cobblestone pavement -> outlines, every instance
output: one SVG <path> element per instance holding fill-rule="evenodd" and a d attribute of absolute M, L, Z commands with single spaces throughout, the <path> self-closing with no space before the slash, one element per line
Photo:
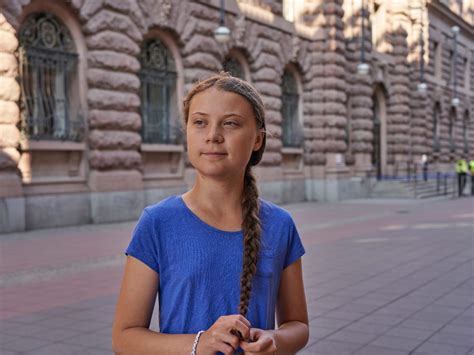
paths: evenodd
<path fill-rule="evenodd" d="M 304 203 L 284 206 L 293 214 L 307 251 L 303 259 L 305 284 L 310 315 L 311 337 L 307 347 L 299 354 L 361 354 L 365 355 L 404 354 L 474 354 L 474 274 L 473 269 L 474 247 L 474 198 L 462 198 L 454 200 L 355 200 L 330 204 Z M 104 224 L 0 235 L 0 354 L 111 354 L 111 325 L 125 257 L 122 253 L 128 243 L 134 223 Z M 155 314 L 152 323 L 156 330 L 157 319 Z"/>

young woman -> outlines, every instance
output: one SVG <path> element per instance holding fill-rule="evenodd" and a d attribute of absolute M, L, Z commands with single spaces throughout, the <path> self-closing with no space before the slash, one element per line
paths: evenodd
<path fill-rule="evenodd" d="M 309 333 L 307 311 L 302 276 L 301 256 L 305 253 L 291 216 L 283 209 L 258 197 L 258 192 L 251 168 L 261 160 L 265 145 L 265 115 L 263 103 L 257 91 L 246 82 L 223 72 L 197 84 L 189 93 L 184 102 L 184 113 L 189 160 L 197 172 L 193 188 L 181 196 L 173 196 L 145 209 L 139 220 L 126 253 L 127 259 L 113 327 L 113 350 L 118 354 L 231 354 L 242 351 L 248 354 L 294 354 L 306 345 Z M 159 298 L 159 332 L 148 330 L 157 293 Z M 275 310 L 279 327 L 275 330 Z"/>

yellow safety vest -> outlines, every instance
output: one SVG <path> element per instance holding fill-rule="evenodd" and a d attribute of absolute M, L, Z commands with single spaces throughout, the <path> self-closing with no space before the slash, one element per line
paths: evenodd
<path fill-rule="evenodd" d="M 467 173 L 468 169 L 467 162 L 463 159 L 461 159 L 456 162 L 456 173 Z"/>
<path fill-rule="evenodd" d="M 471 160 L 469 163 L 469 169 L 472 175 L 473 173 L 474 175 L 474 160 Z"/>

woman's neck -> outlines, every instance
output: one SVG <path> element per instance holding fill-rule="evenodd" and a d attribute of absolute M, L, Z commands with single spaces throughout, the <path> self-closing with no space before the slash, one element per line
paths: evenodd
<path fill-rule="evenodd" d="M 182 195 L 185 202 L 192 211 L 207 223 L 219 228 L 224 229 L 239 230 L 242 222 L 242 204 L 243 178 L 221 181 L 199 176 L 199 173 L 191 190 Z"/>

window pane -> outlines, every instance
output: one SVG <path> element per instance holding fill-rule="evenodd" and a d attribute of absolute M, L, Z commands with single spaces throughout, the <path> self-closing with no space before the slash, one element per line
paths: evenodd
<path fill-rule="evenodd" d="M 181 134 L 174 134 L 174 127 L 179 124 L 178 117 L 173 117 L 171 113 L 177 111 L 174 109 L 176 98 L 176 79 L 175 64 L 172 56 L 167 47 L 158 39 L 153 39 L 146 42 L 143 46 L 140 58 L 141 64 L 140 76 L 142 88 L 141 93 L 142 133 L 143 142 L 150 143 L 179 144 L 182 140 Z"/>
<path fill-rule="evenodd" d="M 228 72 L 233 76 L 245 80 L 244 70 L 243 69 L 240 63 L 237 59 L 230 57 L 225 60 L 223 65 L 224 71 Z"/>
<path fill-rule="evenodd" d="M 282 140 L 283 146 L 290 147 L 301 147 L 303 143 L 303 133 L 301 125 L 299 121 L 299 97 L 296 82 L 294 76 L 286 70 L 282 79 L 282 105 L 281 109 L 282 121 Z"/>

